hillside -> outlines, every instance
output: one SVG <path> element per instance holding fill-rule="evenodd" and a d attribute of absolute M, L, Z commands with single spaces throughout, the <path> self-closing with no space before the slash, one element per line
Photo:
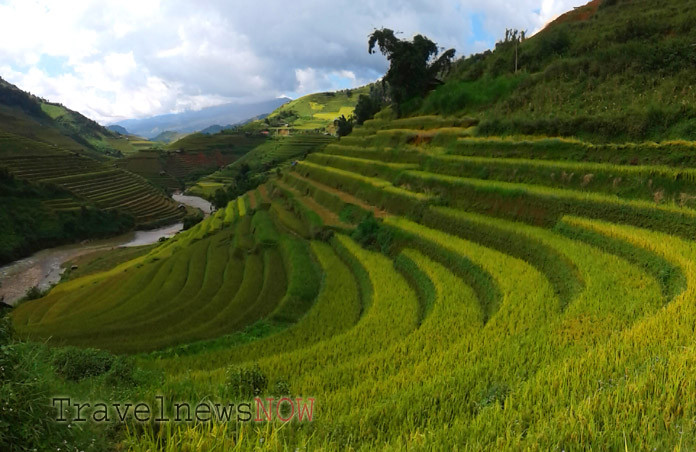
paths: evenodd
<path fill-rule="evenodd" d="M 341 115 L 348 117 L 352 114 L 359 95 L 369 92 L 369 86 L 356 89 L 307 95 L 282 105 L 266 117 L 248 123 L 235 129 L 212 135 L 208 138 L 199 135 L 172 143 L 169 148 L 187 147 L 195 143 L 199 149 L 203 146 L 220 146 L 224 141 L 242 133 L 254 136 L 269 136 L 268 140 L 262 142 L 229 165 L 201 179 L 189 189 L 190 193 L 207 198 L 211 200 L 218 189 L 228 192 L 229 196 L 235 197 L 265 181 L 273 169 L 279 170 L 290 165 L 293 160 L 304 157 L 310 153 L 318 151 L 335 139 L 330 135 L 335 133 L 334 120 Z"/>
<path fill-rule="evenodd" d="M 0 237 L 0 266 L 26 256 L 39 249 L 91 238 L 113 235 L 130 230 L 134 225 L 134 218 L 130 215 L 113 210 L 100 209 L 69 191 L 56 185 L 40 184 L 16 178 L 4 168 L 0 167 L 0 223 L 2 230 Z"/>
<path fill-rule="evenodd" d="M 288 128 L 290 133 L 293 131 L 334 132 L 333 121 L 343 114 L 347 117 L 351 115 L 358 100 L 359 95 L 369 93 L 369 86 L 355 89 L 350 89 L 334 92 L 317 93 L 304 96 L 286 103 L 275 110 L 265 118 L 250 123 L 244 126 L 241 130 L 269 130 L 275 133 L 282 133 Z"/>
<path fill-rule="evenodd" d="M 247 136 L 243 134 L 226 132 L 212 135 L 206 135 L 201 133 L 191 134 L 181 139 L 167 145 L 162 149 L 143 150 L 118 161 L 117 166 L 142 176 L 158 186 L 167 189 L 183 189 L 188 184 L 194 183 L 199 179 L 235 161 L 264 142 L 266 138 L 262 136 Z"/>
<path fill-rule="evenodd" d="M 444 86 L 404 106 L 401 119 L 388 107 L 338 140 L 323 133 L 252 134 L 272 124 L 251 123 L 247 133 L 194 134 L 169 146 L 172 153 L 209 152 L 227 143 L 233 151 L 241 140 L 258 140 L 237 161 L 202 181 L 239 189 L 258 182 L 201 222 L 133 258 L 62 283 L 41 298 L 21 304 L 9 314 L 19 340 L 0 322 L 0 338 L 7 361 L 14 364 L 6 392 L 10 405 L 25 407 L 6 424 L 32 427 L 47 449 L 65 447 L 144 451 L 199 450 L 453 451 L 690 450 L 696 448 L 694 335 L 696 283 L 696 142 L 688 140 L 689 114 L 662 125 L 639 100 L 668 93 L 670 83 L 691 78 L 680 62 L 673 67 L 613 71 L 623 63 L 599 57 L 681 45 L 693 35 L 691 29 L 662 27 L 680 21 L 678 6 L 687 3 L 603 0 L 563 16 L 521 46 L 527 56 L 522 74 L 507 75 L 511 45 L 505 43 L 489 54 L 460 61 Z M 70 425 L 49 423 L 44 394 L 68 394 L 79 400 L 140 400 L 157 407 L 184 402 L 212 416 L 178 423 L 135 420 Z M 623 41 L 620 23 L 655 18 L 654 28 L 673 31 L 663 39 Z M 604 38 L 604 47 L 586 47 L 602 75 L 587 75 L 597 89 L 580 85 L 577 46 Z M 252 421 L 218 419 L 220 404 L 248 402 Z M 565 50 L 530 54 L 568 32 Z M 655 104 L 656 111 L 680 111 L 687 95 Z M 625 109 L 603 102 L 626 94 Z M 655 90 L 639 95 L 642 83 L 651 83 Z M 645 115 L 647 129 L 632 129 Z"/>
<path fill-rule="evenodd" d="M 21 152 L 8 152 L 5 146 L 0 154 L 0 166 L 15 178 L 45 185 L 60 187 L 80 200 L 79 202 L 69 199 L 57 206 L 56 210 L 78 210 L 83 203 L 89 204 L 107 210 L 118 210 L 132 215 L 139 226 L 147 226 L 174 221 L 182 215 L 176 208 L 176 204 L 144 179 L 132 173 L 78 154 L 58 149 L 44 150 L 27 140 L 29 147 Z M 0 143 L 16 142 L 17 137 L 6 134 L 0 134 Z"/>
<path fill-rule="evenodd" d="M 37 97 L 25 92 L 0 78 L 0 132 L 19 136 L 67 150 L 85 153 L 97 158 L 104 158 L 104 156 L 119 156 L 134 149 L 128 140 L 114 132 L 103 127 L 82 115 L 63 106 Z"/>
<path fill-rule="evenodd" d="M 270 424 L 264 435 L 273 451 L 285 445 L 321 444 L 330 450 L 344 450 L 347 444 L 367 450 L 399 449 L 424 442 L 444 451 L 475 440 L 483 448 L 514 450 L 555 445 L 610 450 L 624 446 L 639 449 L 696 441 L 696 434 L 671 427 L 650 431 L 648 422 L 663 415 L 663 398 L 644 393 L 658 371 L 663 387 L 678 384 L 681 372 L 691 368 L 689 352 L 676 347 L 692 334 L 692 237 L 696 222 L 696 175 L 678 166 L 694 151 L 690 144 L 596 146 L 578 141 L 540 139 L 523 141 L 471 138 L 476 120 L 431 116 L 394 120 L 378 118 L 235 201 L 204 222 L 157 247 L 146 256 L 111 270 L 59 286 L 45 298 L 21 306 L 13 312 L 14 325 L 24 337 L 135 354 L 178 345 L 170 351 L 141 355 L 140 366 L 166 372 L 166 398 L 196 400 L 216 392 L 237 370 L 263 375 L 262 392 L 282 383 L 291 394 L 313 394 L 322 413 L 309 433 L 300 425 Z M 169 441 L 227 443 L 229 436 L 212 438 L 194 426 L 182 426 L 166 434 Z M 672 420 L 680 425 L 695 405 L 689 397 L 676 400 Z M 71 304 L 85 296 L 100 300 L 87 309 L 71 310 Z M 256 432 L 242 425 L 249 450 L 260 441 Z M 426 419 L 418 414 L 430 408 L 435 393 L 440 408 Z M 350 438 L 334 433 L 336 424 L 356 433 Z M 587 420 L 579 425 L 568 416 L 569 410 Z M 559 385 L 565 389 L 548 398 L 548 389 Z M 662 156 L 658 165 L 648 164 L 650 154 Z M 520 418 L 525 419 L 525 435 L 518 434 Z M 133 287 L 122 292 L 109 291 L 112 286 Z M 413 431 L 422 429 L 424 437 L 414 440 Z M 612 381 L 597 392 L 597 381 Z M 145 285 L 133 284 L 148 274 Z M 145 435 L 137 440 L 146 448 Z"/>
<path fill-rule="evenodd" d="M 645 0 L 595 0 L 588 5 L 561 17 L 539 33 L 521 43 L 518 50 L 518 71 L 515 75 L 515 45 L 513 41 L 499 43 L 495 50 L 458 61 L 447 83 L 421 104 L 412 106 L 412 114 L 472 115 L 481 118 L 480 135 L 535 134 L 574 136 L 599 141 L 631 141 L 667 139 L 696 139 L 696 94 L 692 88 L 696 80 L 693 68 L 696 63 L 696 32 L 691 25 L 696 19 L 696 12 L 680 0 L 653 2 Z"/>
<path fill-rule="evenodd" d="M 170 131 L 165 131 L 160 133 L 151 139 L 151 141 L 156 142 L 161 142 L 169 144 L 170 143 L 179 140 L 187 135 L 178 132 Z"/>

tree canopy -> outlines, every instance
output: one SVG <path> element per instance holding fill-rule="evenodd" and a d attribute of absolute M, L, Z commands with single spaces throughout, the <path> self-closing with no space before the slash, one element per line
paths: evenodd
<path fill-rule="evenodd" d="M 390 67 L 383 80 L 388 84 L 391 97 L 398 111 L 402 103 L 414 97 L 423 96 L 438 81 L 438 77 L 449 69 L 455 53 L 454 49 L 446 50 L 437 58 L 439 50 L 438 45 L 420 34 L 415 36 L 411 41 L 398 39 L 392 30 L 385 28 L 374 31 L 369 37 L 368 52 L 374 54 L 377 46 L 380 52 L 385 55 L 390 62 Z"/>

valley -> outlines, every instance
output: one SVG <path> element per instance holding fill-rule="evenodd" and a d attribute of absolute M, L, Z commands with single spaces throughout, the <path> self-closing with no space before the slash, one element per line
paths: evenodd
<path fill-rule="evenodd" d="M 254 120 L 216 133 L 195 133 L 115 155 L 96 146 L 79 150 L 0 129 L 1 249 L 11 266 L 0 268 L 0 291 L 7 290 L 10 305 L 27 287 L 58 281 L 60 263 L 69 268 L 59 283 L 18 303 L 0 318 L 0 393 L 6 410 L 0 423 L 0 445 L 12 450 L 215 451 L 690 450 L 696 447 L 694 356 L 696 228 L 696 137 L 692 119 L 693 52 L 685 48 L 696 36 L 685 24 L 696 16 L 684 1 L 596 0 L 560 16 L 531 37 L 509 29 L 492 50 L 459 59 L 420 34 L 408 39 L 387 28 L 374 29 L 368 37 L 368 53 L 382 53 L 390 67 L 379 81 L 362 87 L 303 95 Z M 80 420 L 81 402 L 90 409 L 103 400 L 114 406 L 170 407 L 155 419 L 131 414 L 109 420 Z M 237 407 L 232 416 L 217 420 L 210 410 L 217 405 Z M 55 397 L 69 397 L 72 402 L 56 422 Z M 172 421 L 181 405 L 188 406 L 189 421 Z M 23 260 L 16 259 L 48 245 L 53 248 Z"/>

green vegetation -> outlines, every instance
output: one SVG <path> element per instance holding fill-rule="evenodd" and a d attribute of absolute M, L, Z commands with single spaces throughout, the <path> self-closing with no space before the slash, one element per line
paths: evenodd
<path fill-rule="evenodd" d="M 289 167 L 293 160 L 304 158 L 311 153 L 322 150 L 326 145 L 335 141 L 333 137 L 317 134 L 299 134 L 286 137 L 282 136 L 273 137 L 266 140 L 246 153 L 230 165 L 200 180 L 189 189 L 190 193 L 210 199 L 214 199 L 217 190 L 224 190 L 228 200 L 241 195 L 267 181 L 272 175 Z"/>
<path fill-rule="evenodd" d="M 251 123 L 243 128 L 254 130 L 261 130 L 269 128 L 276 131 L 281 130 L 297 131 L 334 132 L 334 120 L 342 116 L 349 117 L 352 113 L 360 96 L 369 92 L 368 86 L 363 88 L 351 89 L 341 91 L 311 94 L 291 101 L 278 108 L 263 120 Z"/>
<path fill-rule="evenodd" d="M 419 105 L 413 105 L 410 112 L 475 115 L 483 120 L 477 132 L 486 136 L 524 134 L 539 134 L 553 136 L 573 136 L 599 142 L 656 139 L 695 139 L 694 91 L 687 88 L 694 83 L 692 78 L 694 31 L 687 25 L 694 20 L 694 13 L 679 0 L 650 4 L 643 1 L 603 1 L 597 0 L 562 16 L 535 35 L 520 42 L 509 39 L 499 42 L 495 49 L 457 61 L 446 82 Z"/>
<path fill-rule="evenodd" d="M 680 46 L 694 34 L 678 14 L 677 2 L 597 1 L 566 15 L 529 40 L 513 32 L 493 52 L 458 61 L 446 84 L 425 97 L 402 101 L 400 119 L 387 107 L 339 140 L 315 134 L 265 138 L 229 167 L 200 182 L 212 188 L 220 208 L 214 215 L 152 248 L 97 257 L 40 298 L 22 303 L 9 314 L 20 341 L 10 333 L 10 323 L 0 323 L 1 364 L 13 373 L 2 375 L 2 400 L 24 409 L 0 420 L 0 447 L 27 449 L 84 445 L 84 438 L 93 437 L 100 450 L 327 450 L 331 451 L 472 450 L 689 450 L 696 447 L 694 372 L 696 179 L 693 143 L 677 131 L 690 121 L 688 114 L 667 130 L 659 124 L 648 133 L 625 133 L 642 97 L 627 97 L 628 113 L 596 97 L 613 85 L 619 95 L 645 83 L 656 88 L 642 98 L 654 98 L 675 80 L 687 80 Z M 313 422 L 226 423 L 218 422 L 105 424 L 71 432 L 51 423 L 43 399 L 51 393 L 115 400 L 219 401 L 288 396 L 315 398 Z M 586 101 L 576 116 L 590 115 L 590 101 L 597 130 L 572 129 L 598 142 L 528 133 L 573 124 L 571 109 Z M 329 109 L 314 101 L 285 106 L 268 121 L 290 121 Z M 662 62 L 648 71 L 645 59 L 634 63 L 636 78 L 629 83 L 623 52 Z M 64 203 L 51 187 L 34 183 L 32 190 L 49 206 Z M 545 94 L 561 102 L 571 90 L 576 96 L 569 106 L 540 103 L 528 112 L 528 102 Z M 58 179 L 62 184 L 90 180 L 89 171 Z M 676 57 L 643 54 L 638 41 L 651 51 L 675 50 Z M 583 70 L 588 84 L 576 92 Z M 620 137 L 638 141 L 604 143 Z M 658 142 L 641 141 L 654 132 Z M 502 138 L 495 130 L 515 133 Z M 677 102 L 663 102 L 666 111 Z"/>
<path fill-rule="evenodd" d="M 411 41 L 401 40 L 397 38 L 392 30 L 384 28 L 375 31 L 369 36 L 368 52 L 372 54 L 376 44 L 380 51 L 390 62 L 390 68 L 382 80 L 389 85 L 389 92 L 395 108 L 398 113 L 402 112 L 403 104 L 412 99 L 424 96 L 442 73 L 448 71 L 455 53 L 454 48 L 445 51 L 433 61 L 431 61 L 439 52 L 438 45 L 422 35 L 415 35 Z"/>
<path fill-rule="evenodd" d="M 82 115 L 59 104 L 52 103 L 25 92 L 13 85 L 0 78 L 0 134 L 11 134 L 18 137 L 25 138 L 49 146 L 86 154 L 102 159 L 106 156 L 117 157 L 129 152 L 133 152 L 134 148 L 129 140 L 103 127 Z"/>
<path fill-rule="evenodd" d="M 102 210 L 83 203 L 72 194 L 55 185 L 33 183 L 16 178 L 5 169 L 0 168 L 0 190 L 3 194 L 0 198 L 0 222 L 2 229 L 0 236 L 0 264 L 5 264 L 25 256 L 40 249 L 93 237 L 104 237 L 127 231 L 133 227 L 134 221 L 132 216 L 115 211 Z"/>

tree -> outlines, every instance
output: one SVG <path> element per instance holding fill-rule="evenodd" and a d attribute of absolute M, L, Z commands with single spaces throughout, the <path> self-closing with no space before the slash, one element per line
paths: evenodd
<path fill-rule="evenodd" d="M 354 111 L 356 122 L 358 125 L 362 125 L 365 121 L 372 118 L 380 109 L 381 105 L 374 102 L 373 101 L 370 96 L 364 95 L 360 95 Z"/>
<path fill-rule="evenodd" d="M 412 41 L 398 39 L 392 30 L 384 28 L 375 31 L 369 36 L 368 53 L 373 54 L 376 45 L 380 51 L 390 62 L 390 67 L 383 79 L 389 86 L 390 93 L 398 114 L 400 110 L 400 106 L 409 99 L 422 96 L 437 83 L 439 76 L 448 71 L 455 53 L 455 49 L 449 49 L 436 58 L 439 50 L 436 44 L 420 34 L 415 36 Z"/>
<path fill-rule="evenodd" d="M 334 125 L 336 128 L 336 132 L 339 137 L 345 136 L 351 133 L 353 128 L 353 117 L 352 115 L 347 118 L 343 115 L 342 115 L 334 121 Z"/>
<path fill-rule="evenodd" d="M 367 120 L 373 118 L 375 114 L 381 110 L 388 100 L 383 85 L 380 83 L 375 83 L 370 85 L 370 91 L 369 95 L 360 94 L 354 111 L 354 115 L 356 124 L 361 125 Z"/>
<path fill-rule="evenodd" d="M 526 39 L 526 30 L 521 31 L 516 29 L 506 29 L 505 33 L 505 37 L 504 41 L 498 43 L 497 45 L 506 44 L 510 44 L 514 45 L 514 51 L 515 59 L 514 70 L 516 74 L 518 71 L 518 60 L 519 62 L 518 54 L 519 44 Z"/>
<path fill-rule="evenodd" d="M 227 204 L 229 200 L 228 199 L 227 193 L 223 189 L 219 188 L 215 191 L 214 196 L 213 203 L 217 209 L 221 209 L 225 207 Z"/>

